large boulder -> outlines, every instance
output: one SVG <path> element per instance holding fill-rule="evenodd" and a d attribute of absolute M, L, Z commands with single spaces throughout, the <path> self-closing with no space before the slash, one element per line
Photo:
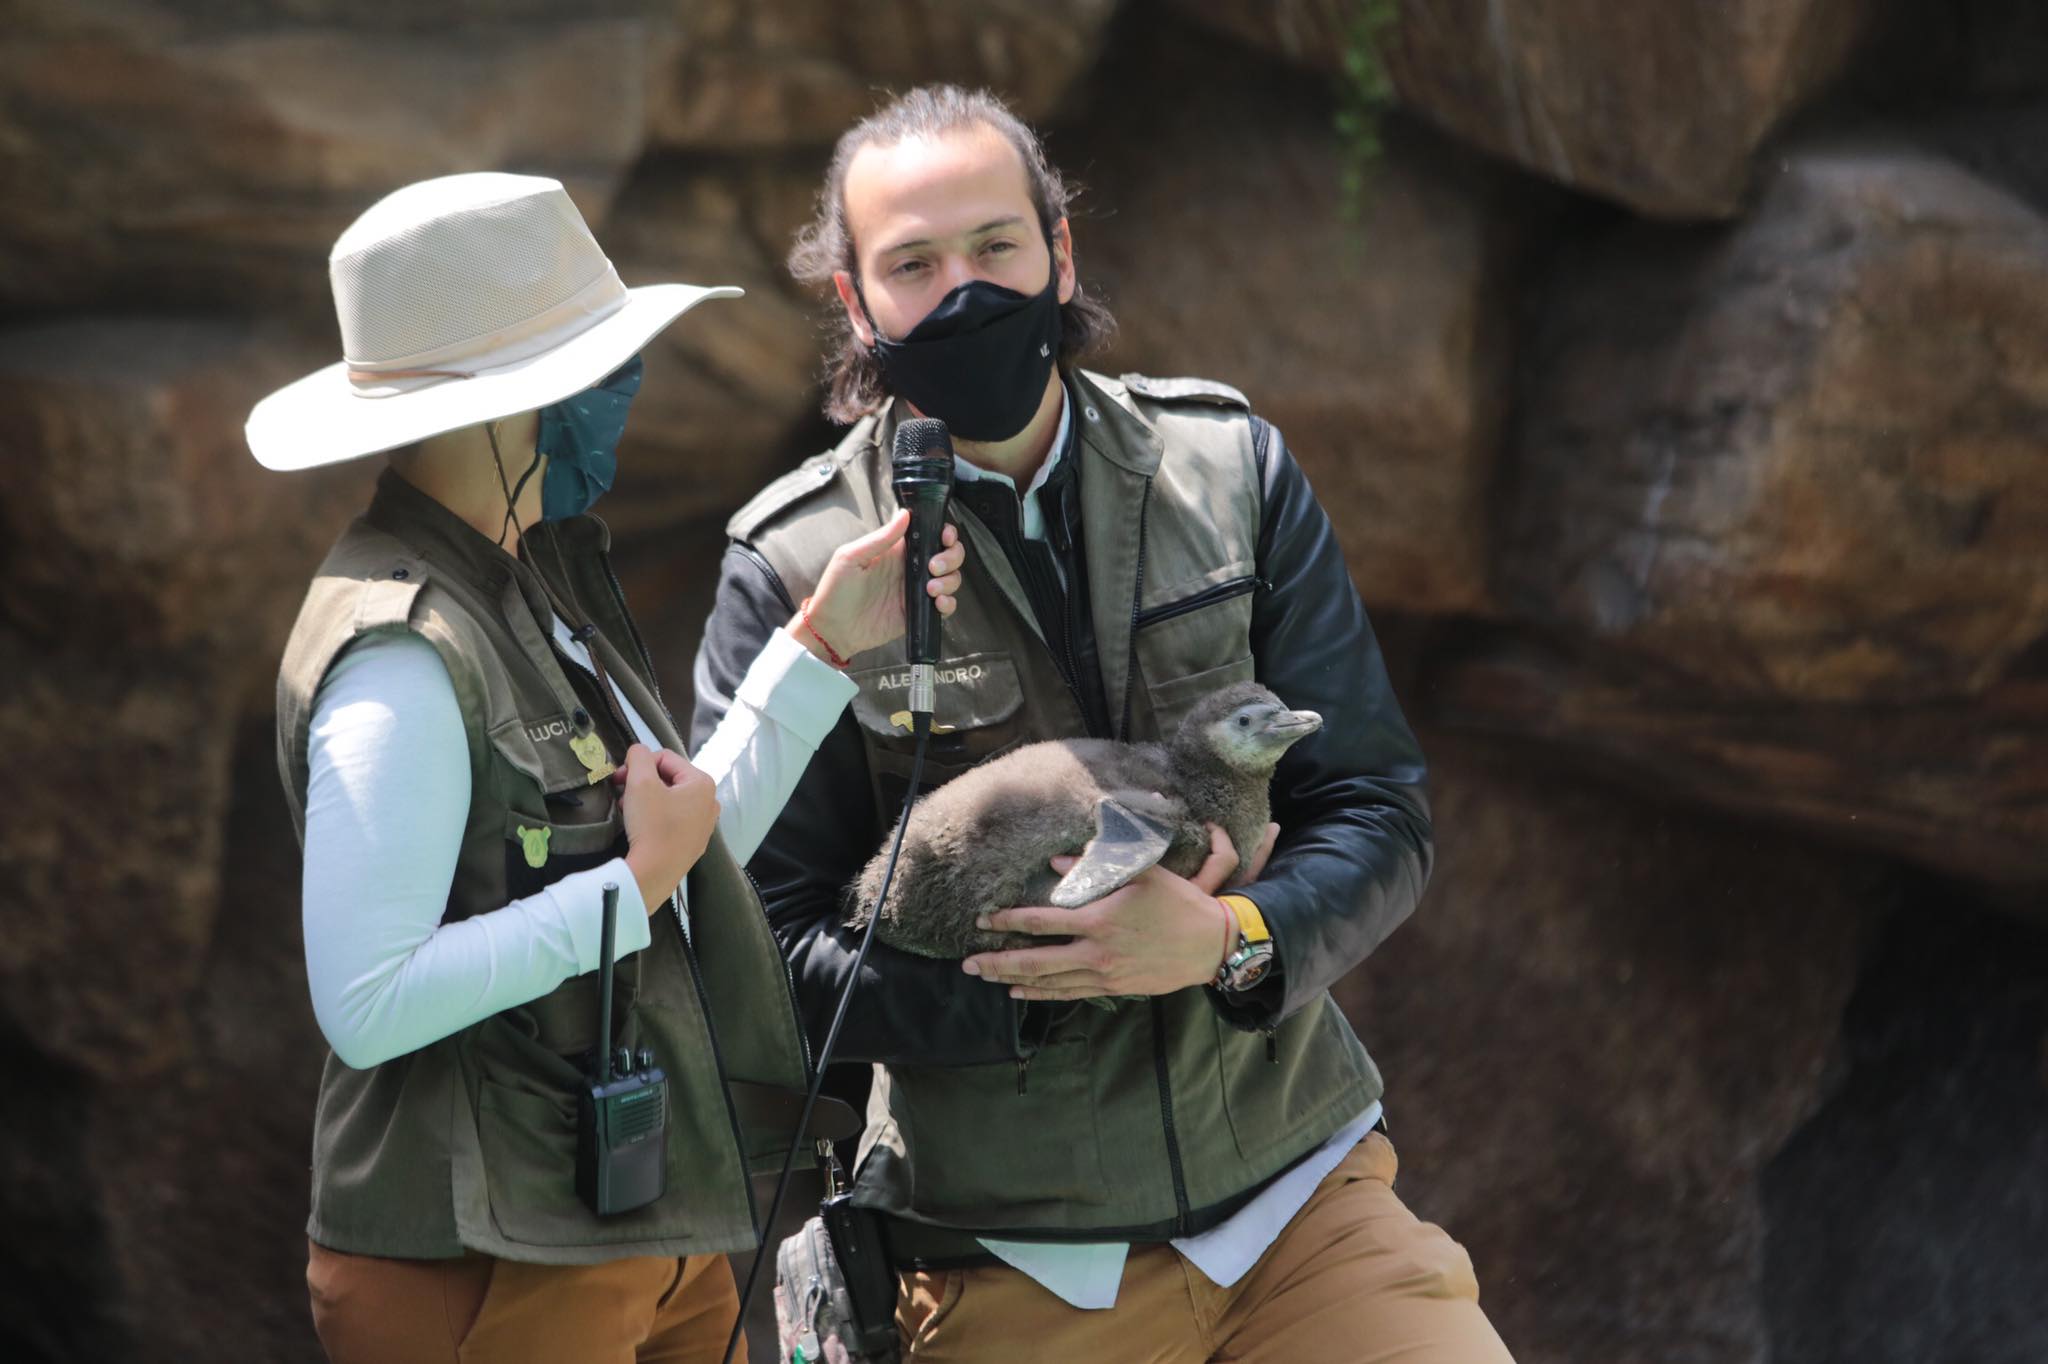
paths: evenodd
<path fill-rule="evenodd" d="M 659 533 L 688 521 L 726 515 L 824 439 L 817 415 L 821 345 L 815 304 L 796 289 L 780 260 L 793 231 L 792 206 L 807 203 L 817 181 L 815 168 L 767 166 L 724 171 L 655 159 L 623 191 L 603 241 L 629 285 L 669 280 L 742 286 L 745 298 L 707 302 L 672 326 L 646 349 L 648 372 L 620 449 L 622 497 L 605 502 L 599 512 L 622 538 Z"/>
<path fill-rule="evenodd" d="M 1345 162 L 1326 99 L 1273 69 L 1250 68 L 1223 43 L 1168 38 L 1152 43 L 1136 71 L 1109 70 L 1086 131 L 1054 139 L 1053 153 L 1089 183 L 1073 230 L 1082 279 L 1100 286 L 1121 328 L 1106 367 L 1164 375 L 1200 375 L 1238 386 L 1283 433 L 1334 520 L 1358 584 L 1371 604 L 1427 613 L 1488 612 L 1487 503 L 1510 390 L 1510 304 L 1519 238 L 1514 210 L 1531 208 L 1486 167 L 1421 127 L 1395 128 L 1355 222 L 1340 211 Z M 1208 94 L 1191 106 L 1174 93 L 1193 83 Z"/>
<path fill-rule="evenodd" d="M 151 959 L 163 943 L 151 917 L 176 911 L 165 891 L 115 905 L 124 934 L 106 944 L 108 975 L 123 956 L 177 978 L 167 1010 L 155 991 L 131 1000 L 139 1021 L 168 1022 L 180 1041 L 176 1052 L 148 1071 L 96 1074 L 39 1053 L 43 1032 L 6 1030 L 0 1068 L 9 1087 L 28 1095 L 0 1126 L 0 1348 L 18 1360 L 112 1360 L 156 1364 L 204 1358 L 315 1364 L 322 1356 L 312 1331 L 304 1280 L 312 1115 L 323 1050 L 307 999 L 299 930 L 297 850 L 278 790 L 267 715 L 217 727 L 221 797 L 206 806 L 216 867 L 196 969 L 180 957 Z"/>
<path fill-rule="evenodd" d="M 1513 632 L 1481 631 L 1437 652 L 1424 667 L 1420 710 L 1431 722 L 1498 742 L 1541 741 L 1561 769 L 1600 769 L 1654 796 L 1718 808 L 1733 817 L 1800 829 L 1927 865 L 2002 893 L 1999 901 L 2017 915 L 2048 915 L 2048 722 L 2048 648 L 2037 649 L 2014 664 L 2011 677 L 1981 695 L 1951 702 L 1890 706 L 1729 699 L 1671 671 L 1567 649 Z"/>
<path fill-rule="evenodd" d="M 1871 0 L 1703 0 L 1617 6 L 1597 0 L 1399 0 L 1397 19 L 1380 29 L 1377 52 L 1402 102 L 1460 138 L 1563 184 L 1607 197 L 1653 217 L 1728 218 L 1742 206 L 1753 154 L 1777 125 L 1831 79 L 1863 30 Z M 1366 0 L 1175 0 L 1179 7 L 1204 22 L 1315 67 L 1335 72 L 1364 41 Z"/>
<path fill-rule="evenodd" d="M 1784 838 L 1588 784 L 1490 747 L 1425 734 L 1440 860 L 1415 917 L 1336 988 L 1338 997 L 1387 1076 L 1387 1120 L 1404 1164 L 1399 1189 L 1418 1214 L 1441 1223 L 1473 1253 L 1484 1305 L 1520 1361 L 1750 1364 L 1768 1354 L 1760 1277 L 1765 1230 L 1758 1175 L 1825 1097 L 1824 1074 L 1856 974 L 1863 912 L 1885 906 L 1877 875 Z"/>
<path fill-rule="evenodd" d="M 2048 422 L 2048 223 L 2030 206 L 1944 160 L 1916 150 L 1847 144 L 1803 149 L 1772 172 L 1755 214 L 1733 229 L 1683 231 L 1634 225 L 1572 244 L 1560 256 L 1527 351 L 1497 580 L 1516 614 L 1675 671 L 1722 696 L 1802 703 L 1942 703 L 1987 694 L 2048 631 L 2048 474 L 2039 446 Z"/>
<path fill-rule="evenodd" d="M 0 504 L 0 744 L 28 769 L 51 774 L 63 793 L 0 841 L 0 875 L 11 888 L 16 924 L 0 946 L 0 1020 L 58 1062 L 106 1080 L 148 1072 L 177 1060 L 190 1042 L 181 1015 L 203 964 L 219 897 L 230 749 L 240 716 L 266 712 L 282 636 L 321 551 L 366 495 L 366 464 L 288 478 L 261 470 L 242 441 L 241 424 L 255 398 L 313 365 L 307 348 L 288 335 L 226 323 L 140 320 L 55 323 L 0 332 L 0 447 L 11 451 L 9 495 Z"/>
<path fill-rule="evenodd" d="M 830 145 L 849 125 L 873 110 L 883 92 L 935 81 L 999 89 L 1026 118 L 1044 118 L 1057 108 L 1100 51 L 1104 29 L 1119 0 L 885 0 L 852 6 L 824 0 L 713 0 L 677 6 L 675 25 L 659 32 L 650 47 L 650 137 L 661 147 L 721 150 Z"/>
<path fill-rule="evenodd" d="M 89 305 L 134 308 L 138 301 L 250 312 L 292 307 L 313 318 L 324 312 L 326 252 L 349 221 L 387 191 L 412 180 L 458 171 L 502 169 L 544 173 L 563 179 L 585 213 L 597 221 L 644 143 L 646 20 L 506 4 L 516 23 L 488 15 L 404 30 L 380 25 L 348 5 L 314 5 L 286 18 L 229 5 L 181 7 L 96 0 L 53 6 L 42 0 L 0 51 L 0 204 L 0 304 L 35 309 Z"/>

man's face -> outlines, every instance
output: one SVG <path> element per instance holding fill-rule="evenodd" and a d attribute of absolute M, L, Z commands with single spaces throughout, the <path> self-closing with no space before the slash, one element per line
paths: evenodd
<path fill-rule="evenodd" d="M 956 287 L 978 278 L 1032 296 L 1044 289 L 1053 261 L 1057 258 L 1060 302 L 1070 301 L 1074 287 L 1070 232 L 1064 218 L 1055 227 L 1055 243 L 1049 246 L 1040 228 L 1022 161 L 1013 147 L 995 130 L 977 126 L 931 140 L 919 139 L 863 147 L 849 164 L 844 189 L 846 216 L 869 310 L 887 338 L 902 339 Z M 866 344 L 873 344 L 873 331 L 861 310 L 849 272 L 839 271 L 834 279 L 855 334 Z"/>

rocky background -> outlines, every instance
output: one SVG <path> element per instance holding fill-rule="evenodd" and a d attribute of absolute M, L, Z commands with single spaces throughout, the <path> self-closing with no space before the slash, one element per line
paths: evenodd
<path fill-rule="evenodd" d="M 1407 1198 L 1471 1246 L 1494 1320 L 1523 1362 L 2011 1364 L 2048 1358 L 2048 342 L 2048 7 L 2031 0 L 1196 0 L 482 0 L 12 0 L 0 70 L 0 745 L 39 798 L 1 824 L 0 1355 L 18 1360 L 315 1360 L 302 1283 L 306 1150 L 320 1045 L 303 992 L 294 850 L 270 756 L 272 670 L 307 572 L 365 494 L 372 465 L 282 478 L 249 459 L 239 426 L 257 396 L 334 357 L 323 257 L 344 224 L 397 183 L 465 168 L 536 170 L 564 178 L 629 279 L 740 282 L 750 297 L 679 326 L 654 352 L 609 514 L 673 693 L 683 693 L 726 511 L 829 435 L 816 414 L 817 312 L 779 267 L 836 133 L 886 89 L 942 77 L 1004 90 L 1088 191 L 1074 226 L 1080 263 L 1124 324 L 1110 368 L 1228 378 L 1288 433 L 1335 518 L 1434 761 L 1441 867 L 1422 910 L 1341 992 L 1386 1069 Z M 1366 143 L 1353 120 L 1384 81 L 1392 97 L 1353 217 L 1343 188 Z"/>

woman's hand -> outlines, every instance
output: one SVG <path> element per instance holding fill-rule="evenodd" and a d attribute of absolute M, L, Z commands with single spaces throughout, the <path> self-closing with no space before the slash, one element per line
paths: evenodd
<path fill-rule="evenodd" d="M 627 751 L 623 765 L 612 778 L 622 789 L 621 810 L 628 847 L 626 858 L 650 915 L 663 905 L 705 850 L 718 821 L 720 809 L 713 780 L 682 757 L 666 749 L 657 752 L 635 743 Z"/>
<path fill-rule="evenodd" d="M 902 602 L 904 540 L 910 512 L 902 510 L 882 528 L 836 549 L 808 606 L 808 629 L 801 609 L 785 629 L 816 656 L 830 664 L 834 652 L 843 660 L 893 641 L 906 631 Z M 966 552 L 955 527 L 948 523 L 942 533 L 943 549 L 930 560 L 931 579 L 926 587 L 944 617 L 954 612 Z"/>

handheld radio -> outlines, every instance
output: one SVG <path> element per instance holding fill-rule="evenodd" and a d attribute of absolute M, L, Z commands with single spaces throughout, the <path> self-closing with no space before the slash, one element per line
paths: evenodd
<path fill-rule="evenodd" d="M 593 1068 L 580 1092 L 576 1183 L 579 1196 L 601 1217 L 627 1212 L 656 1201 L 665 1192 L 667 1093 L 665 1072 L 656 1065 L 651 1051 L 643 1046 L 635 1057 L 624 1048 L 612 1051 L 612 1008 L 615 967 L 615 927 L 619 890 L 615 882 L 603 885 L 598 1043 Z"/>

